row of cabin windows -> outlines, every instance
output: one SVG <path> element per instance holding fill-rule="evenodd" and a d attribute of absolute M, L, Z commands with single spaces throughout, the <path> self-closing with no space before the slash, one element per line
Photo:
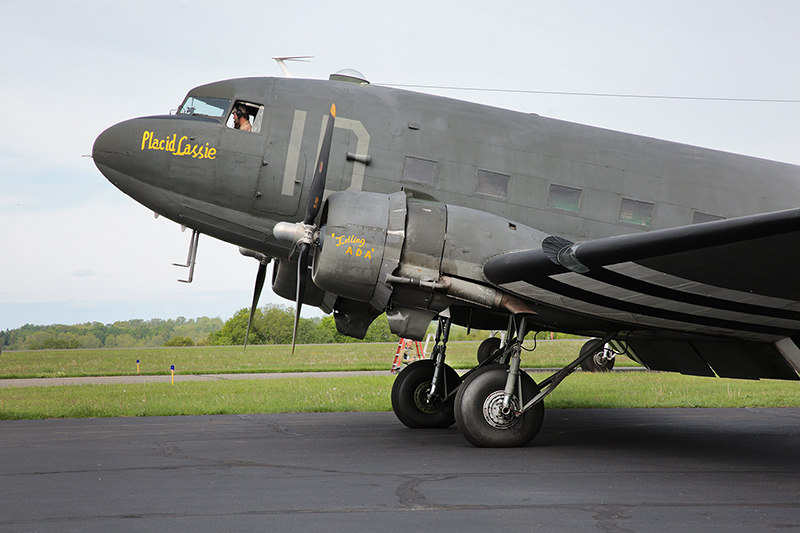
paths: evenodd
<path fill-rule="evenodd" d="M 402 180 L 408 182 L 417 183 L 432 186 L 434 185 L 437 168 L 437 162 L 408 156 L 405 159 Z M 494 172 L 479 170 L 477 176 L 476 186 L 474 192 L 475 194 L 504 199 L 508 199 L 508 191 L 510 176 Z"/>
<path fill-rule="evenodd" d="M 623 198 L 621 203 L 618 220 L 636 225 L 650 227 L 652 222 L 654 204 L 642 201 L 627 198 Z M 574 212 L 577 212 L 580 206 L 580 201 L 582 190 L 574 188 L 551 184 L 548 199 L 548 207 Z M 692 224 L 700 223 L 724 219 L 725 217 L 694 211 Z"/>
<path fill-rule="evenodd" d="M 475 195 L 507 199 L 510 176 L 498 173 L 478 169 L 475 191 Z M 623 222 L 647 227 L 651 226 L 653 214 L 654 204 L 642 201 L 627 198 L 623 198 L 621 203 L 618 220 Z M 433 186 L 435 179 L 438 162 L 406 156 L 402 179 L 405 181 Z M 550 184 L 547 207 L 572 212 L 579 212 L 582 189 Z M 725 217 L 694 211 L 692 224 L 720 220 Z"/>

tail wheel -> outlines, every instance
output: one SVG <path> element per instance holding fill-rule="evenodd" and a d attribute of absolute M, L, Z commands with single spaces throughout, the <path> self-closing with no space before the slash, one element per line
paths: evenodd
<path fill-rule="evenodd" d="M 493 356 L 496 351 L 500 348 L 501 343 L 501 339 L 497 337 L 490 337 L 481 342 L 478 348 L 477 353 L 477 359 L 479 364 L 483 362 Z"/>
<path fill-rule="evenodd" d="M 590 372 L 608 372 L 613 369 L 615 361 L 615 353 L 604 345 L 598 347 L 593 355 L 582 362 L 580 366 L 583 371 Z M 585 346 L 594 341 L 588 341 Z"/>
<path fill-rule="evenodd" d="M 474 372 L 462 385 L 455 397 L 455 416 L 458 427 L 462 434 L 469 442 L 478 447 L 518 447 L 527 445 L 538 433 L 542 425 L 544 414 L 544 405 L 540 402 L 523 413 L 518 414 L 524 404 L 540 392 L 539 386 L 525 373 L 520 371 L 519 377 L 522 387 L 522 398 L 518 397 L 516 392 L 512 397 L 508 409 L 503 408 L 504 390 L 508 375 L 508 365 L 492 364 Z"/>
<path fill-rule="evenodd" d="M 445 364 L 445 377 L 441 396 L 429 403 L 428 396 L 431 386 L 435 363 L 431 360 L 420 360 L 403 369 L 394 381 L 391 394 L 391 400 L 394 413 L 401 422 L 411 428 L 446 428 L 451 426 L 455 423 L 454 408 L 454 397 L 442 399 L 461 384 L 461 379 L 457 372 Z"/>

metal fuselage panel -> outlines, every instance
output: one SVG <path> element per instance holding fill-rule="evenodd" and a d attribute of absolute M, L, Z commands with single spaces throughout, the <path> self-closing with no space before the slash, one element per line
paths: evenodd
<path fill-rule="evenodd" d="M 576 241 L 691 224 L 695 212 L 730 218 L 797 207 L 800 200 L 800 167 L 600 129 L 459 101 L 391 89 L 321 81 L 275 80 L 275 105 L 287 101 L 302 108 L 312 125 L 304 130 L 303 151 L 314 159 L 321 132 L 321 120 L 333 100 L 339 109 L 329 172 L 328 189 L 350 189 L 391 193 L 402 187 L 425 192 L 442 202 L 488 212 L 531 227 Z M 578 211 L 570 212 L 548 206 L 549 188 L 553 184 L 582 190 Z M 648 227 L 619 220 L 623 198 L 653 204 L 652 219 Z M 480 170 L 509 176 L 507 198 L 494 197 L 477 192 Z M 437 164 L 432 184 L 402 179 L 407 156 Z M 351 124 L 355 121 L 368 136 L 369 165 L 345 159 L 346 152 L 356 153 L 365 144 Z"/>
<path fill-rule="evenodd" d="M 189 94 L 248 101 L 266 106 L 263 125 L 259 134 L 226 128 L 223 119 L 205 119 L 182 115 L 139 119 L 123 123 L 130 147 L 122 172 L 135 178 L 117 186 L 143 204 L 176 221 L 236 244 L 281 256 L 287 247 L 272 238 L 271 227 L 278 221 L 299 219 L 331 102 L 338 108 L 326 190 L 359 190 L 388 193 L 404 188 L 423 192 L 444 203 L 475 209 L 576 241 L 689 224 L 696 211 L 726 218 L 797 207 L 800 196 L 800 170 L 795 166 L 631 135 L 470 103 L 394 89 L 328 81 L 254 78 L 219 82 L 195 88 Z M 619 220 L 623 198 L 652 204 L 652 219 L 647 226 Z M 581 191 L 578 209 L 568 211 L 547 205 L 552 184 Z M 506 197 L 482 194 L 479 185 L 480 171 L 509 176 Z M 431 182 L 403 178 L 407 157 L 432 163 L 435 168 Z M 369 165 L 348 157 L 347 153 L 371 156 Z"/>

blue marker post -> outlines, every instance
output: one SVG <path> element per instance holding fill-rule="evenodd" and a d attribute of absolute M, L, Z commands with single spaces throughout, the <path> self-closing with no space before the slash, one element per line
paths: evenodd
<path fill-rule="evenodd" d="M 171 382 L 173 386 L 174 384 L 174 373 L 175 367 L 173 363 L 171 366 L 171 372 L 172 378 Z"/>
<path fill-rule="evenodd" d="M 138 358 L 136 363 L 137 365 L 137 373 L 139 373 L 140 369 L 140 361 Z"/>

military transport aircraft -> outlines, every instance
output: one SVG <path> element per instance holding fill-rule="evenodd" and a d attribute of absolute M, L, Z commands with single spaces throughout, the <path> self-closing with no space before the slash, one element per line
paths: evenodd
<path fill-rule="evenodd" d="M 290 300 L 332 312 L 339 332 L 362 339 L 371 321 L 384 312 L 394 334 L 421 340 L 432 320 L 439 320 L 434 357 L 410 365 L 395 380 L 391 397 L 396 416 L 409 427 L 448 427 L 455 422 L 466 439 L 476 446 L 525 446 L 537 435 L 543 419 L 543 398 L 576 368 L 603 369 L 614 364 L 608 353 L 624 354 L 651 369 L 692 375 L 797 380 L 800 367 L 800 283 L 796 272 L 800 251 L 800 167 L 626 134 L 430 95 L 370 85 L 359 72 L 346 69 L 325 80 L 256 78 L 221 81 L 192 89 L 175 114 L 137 118 L 112 126 L 97 138 L 92 152 L 97 167 L 117 188 L 158 214 L 195 230 L 187 266 L 193 265 L 200 233 L 231 243 L 259 261 L 250 319 L 264 283 L 267 263 L 275 259 L 272 289 Z M 519 366 L 523 340 L 529 331 L 559 331 L 591 336 L 574 361 L 537 385 Z M 479 348 L 478 365 L 462 378 L 445 361 L 450 324 L 507 332 L 505 343 L 490 338 Z"/>

